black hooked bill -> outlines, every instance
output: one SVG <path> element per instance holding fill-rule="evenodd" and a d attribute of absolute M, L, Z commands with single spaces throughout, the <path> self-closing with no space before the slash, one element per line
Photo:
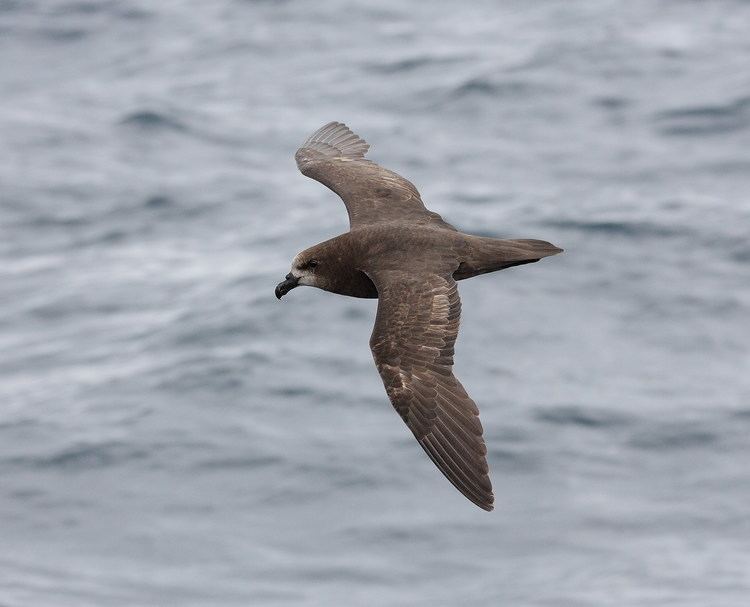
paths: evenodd
<path fill-rule="evenodd" d="M 276 297 L 280 300 L 283 296 L 291 290 L 298 286 L 298 279 L 292 273 L 286 274 L 285 280 L 278 284 L 275 289 L 275 293 Z"/>

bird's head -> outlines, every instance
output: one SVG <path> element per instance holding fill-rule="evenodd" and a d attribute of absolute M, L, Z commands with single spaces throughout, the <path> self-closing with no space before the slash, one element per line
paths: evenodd
<path fill-rule="evenodd" d="M 293 260 L 290 272 L 286 275 L 285 280 L 277 285 L 275 291 L 276 296 L 279 300 L 287 293 L 298 286 L 313 286 L 326 290 L 329 282 L 326 272 L 332 270 L 331 263 L 322 247 L 318 246 L 310 248 L 298 254 Z"/>

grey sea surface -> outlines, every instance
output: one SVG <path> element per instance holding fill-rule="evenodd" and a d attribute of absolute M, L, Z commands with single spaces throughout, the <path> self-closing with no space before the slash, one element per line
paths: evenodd
<path fill-rule="evenodd" d="M 1 607 L 175 605 L 329 605 L 747 606 L 750 594 L 750 3 L 736 1 L 343 2 L 0 0 L 0 603 Z M 309 133 L 330 120 L 344 121 L 373 145 L 369 157 L 414 181 L 428 206 L 465 231 L 492 236 L 542 238 L 566 249 L 562 256 L 460 283 L 464 313 L 455 370 L 481 409 L 497 503 L 489 515 L 469 503 L 434 468 L 389 404 L 367 347 L 377 303 L 298 288 L 279 303 L 272 293 L 297 251 L 348 229 L 345 209 L 335 195 L 297 172 L 293 152 Z"/>

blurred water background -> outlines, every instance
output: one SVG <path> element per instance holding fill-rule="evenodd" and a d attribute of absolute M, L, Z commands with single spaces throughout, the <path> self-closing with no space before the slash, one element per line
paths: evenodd
<path fill-rule="evenodd" d="M 742 606 L 750 595 L 750 3 L 735 1 L 363 2 L 0 0 L 0 606 L 333 605 Z M 464 311 L 456 372 L 481 408 L 497 502 L 491 515 L 472 506 L 437 472 L 389 405 L 367 345 L 377 304 L 300 288 L 279 304 L 272 293 L 298 250 L 349 229 L 345 210 L 335 195 L 297 172 L 292 153 L 309 133 L 329 120 L 343 120 L 372 144 L 370 157 L 414 181 L 429 207 L 466 231 L 497 236 L 543 238 L 567 249 L 563 256 L 460 283 Z"/>

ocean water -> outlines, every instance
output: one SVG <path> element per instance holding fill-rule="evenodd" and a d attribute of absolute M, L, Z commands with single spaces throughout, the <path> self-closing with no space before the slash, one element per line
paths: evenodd
<path fill-rule="evenodd" d="M 750 3 L 736 1 L 360 2 L 0 0 L 0 606 L 452 605 L 745 607 L 750 597 Z M 463 499 L 429 462 L 389 404 L 367 346 L 377 304 L 299 288 L 279 303 L 272 293 L 297 251 L 348 229 L 345 210 L 335 195 L 297 172 L 293 152 L 309 133 L 329 120 L 343 120 L 372 144 L 371 158 L 413 180 L 429 207 L 469 233 L 546 239 L 566 249 L 562 256 L 460 283 L 464 313 L 455 370 L 480 407 L 496 496 L 496 511 L 485 513 Z"/>

